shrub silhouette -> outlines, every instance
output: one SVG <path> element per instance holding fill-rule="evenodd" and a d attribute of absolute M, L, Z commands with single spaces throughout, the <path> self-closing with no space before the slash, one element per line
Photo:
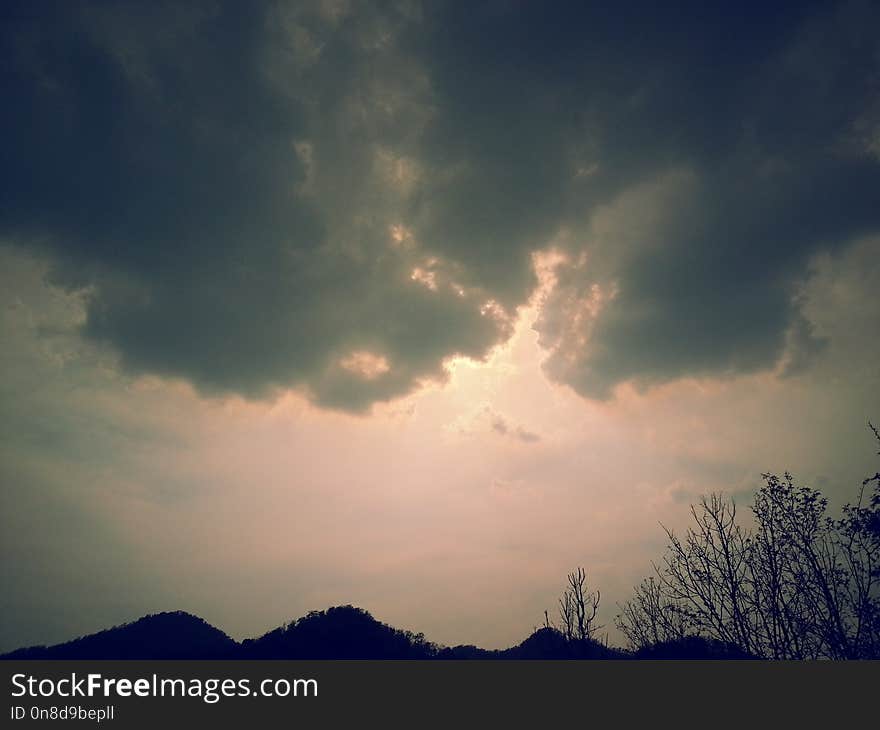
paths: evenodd
<path fill-rule="evenodd" d="M 670 660 L 734 660 L 757 659 L 754 655 L 748 654 L 738 646 L 699 636 L 686 636 L 679 639 L 651 644 L 640 649 L 633 654 L 633 658 L 651 660 L 659 659 Z"/>

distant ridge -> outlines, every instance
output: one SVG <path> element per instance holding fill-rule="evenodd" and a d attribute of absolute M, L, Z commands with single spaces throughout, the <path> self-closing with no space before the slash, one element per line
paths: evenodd
<path fill-rule="evenodd" d="M 529 660 L 552 659 L 617 659 L 626 658 L 626 653 L 591 640 L 583 641 L 568 640 L 557 630 L 545 627 L 537 630 L 522 642 L 516 646 L 501 650 L 487 650 L 468 645 L 463 645 L 439 649 L 436 659 L 457 660 L 466 659 L 481 660 Z"/>
<path fill-rule="evenodd" d="M 215 659 L 234 658 L 240 645 L 227 635 L 197 616 L 181 611 L 147 615 L 137 620 L 57 645 L 22 648 L 0 657 L 4 659 L 99 659 L 103 660 L 154 659 Z"/>
<path fill-rule="evenodd" d="M 310 613 L 295 621 L 269 632 L 258 638 L 244 640 L 240 646 L 240 658 L 267 659 L 431 659 L 439 649 L 422 635 L 400 630 L 378 621 L 368 611 L 350 606 L 340 606 Z"/>
<path fill-rule="evenodd" d="M 427 640 L 423 635 L 397 629 L 377 620 L 368 611 L 348 605 L 313 612 L 256 638 L 237 642 L 199 617 L 182 611 L 158 613 L 61 644 L 22 648 L 0 656 L 3 660 L 50 660 L 251 659 L 289 659 L 312 660 L 335 659 L 499 660 L 582 659 L 733 659 L 749 657 L 738 649 L 697 637 L 689 637 L 679 642 L 663 644 L 632 654 L 590 640 L 582 641 L 568 640 L 553 628 L 541 628 L 516 646 L 501 650 L 487 650 L 472 646 L 442 647 Z"/>

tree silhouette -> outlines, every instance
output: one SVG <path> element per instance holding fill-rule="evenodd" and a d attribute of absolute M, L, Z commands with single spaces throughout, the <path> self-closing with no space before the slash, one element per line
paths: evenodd
<path fill-rule="evenodd" d="M 559 623 L 555 626 L 550 620 L 549 615 L 545 610 L 545 618 L 544 627 L 557 630 L 568 641 L 582 641 L 593 640 L 594 635 L 602 626 L 594 624 L 596 618 L 601 596 L 600 590 L 590 591 L 587 585 L 585 568 L 579 567 L 575 571 L 567 575 L 567 587 L 558 601 Z"/>
<path fill-rule="evenodd" d="M 634 597 L 622 605 L 615 622 L 634 650 L 660 643 L 681 641 L 690 636 L 700 636 L 738 647 L 747 654 L 772 659 L 845 659 L 878 658 L 880 652 L 880 473 L 863 481 L 856 503 L 845 505 L 838 519 L 827 515 L 828 501 L 818 490 L 796 485 L 788 472 L 781 477 L 767 473 L 751 507 L 756 527 L 748 531 L 737 522 L 735 500 L 714 493 L 691 508 L 694 525 L 681 538 L 667 529 L 667 551 L 652 575 L 636 588 Z M 871 484 L 874 492 L 866 505 L 865 492 Z M 879 443 L 878 430 L 868 423 Z"/>

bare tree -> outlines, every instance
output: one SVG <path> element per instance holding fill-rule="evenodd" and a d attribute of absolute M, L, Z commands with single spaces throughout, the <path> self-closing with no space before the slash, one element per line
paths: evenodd
<path fill-rule="evenodd" d="M 615 624 L 625 637 L 631 649 L 637 650 L 655 644 L 681 640 L 693 631 L 691 622 L 683 606 L 669 599 L 654 576 L 645 579 L 636 589 L 634 597 L 623 604 L 618 604 L 621 611 L 615 618 Z"/>
<path fill-rule="evenodd" d="M 567 575 L 567 587 L 559 599 L 559 625 L 554 627 L 569 641 L 579 641 L 592 640 L 595 632 L 603 627 L 595 623 L 601 596 L 600 590 L 590 591 L 587 584 L 586 572 L 581 566 L 575 571 Z M 545 625 L 550 626 L 549 619 L 545 611 Z"/>
<path fill-rule="evenodd" d="M 691 508 L 694 524 L 681 539 L 669 529 L 667 551 L 661 562 L 654 566 L 655 575 L 637 586 L 634 598 L 622 605 L 615 622 L 633 649 L 697 634 L 734 645 L 756 656 L 778 659 L 831 658 L 880 658 L 880 472 L 863 482 L 857 503 L 846 505 L 839 520 L 827 516 L 827 500 L 816 490 L 797 486 L 788 472 L 782 478 L 767 473 L 752 506 L 756 526 L 752 532 L 737 524 L 734 500 L 713 494 Z M 868 502 L 864 491 L 873 483 L 874 493 Z M 880 433 L 869 424 L 879 443 Z"/>

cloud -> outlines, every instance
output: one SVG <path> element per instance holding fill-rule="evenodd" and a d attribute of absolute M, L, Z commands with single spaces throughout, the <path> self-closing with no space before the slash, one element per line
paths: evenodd
<path fill-rule="evenodd" d="M 868 5 L 761 9 L 760 19 L 743 12 L 679 14 L 664 8 L 613 11 L 576 5 L 547 9 L 502 3 L 357 5 L 317 3 L 128 4 L 6 5 L 3 27 L 4 88 L 15 103 L 0 122 L 3 144 L 0 237 L 50 258 L 54 284 L 87 294 L 83 335 L 115 349 L 124 370 L 187 379 L 204 393 L 236 393 L 255 398 L 296 387 L 325 407 L 359 412 L 447 376 L 444 363 L 455 354 L 480 359 L 511 336 L 516 308 L 526 303 L 536 284 L 531 255 L 556 241 L 567 255 L 536 326 L 548 351 L 546 373 L 589 397 L 607 397 L 621 381 L 651 384 L 695 374 L 714 375 L 773 369 L 796 349 L 796 369 L 808 366 L 816 343 L 800 322 L 796 290 L 816 252 L 836 250 L 880 226 L 880 167 L 876 153 L 877 11 Z"/>
<path fill-rule="evenodd" d="M 395 246 L 392 234 L 410 185 L 405 151 L 394 148 L 424 113 L 393 47 L 397 14 L 373 15 L 350 27 L 318 5 L 290 11 L 281 6 L 222 4 L 215 10 L 153 5 L 69 6 L 58 17 L 42 18 L 38 9 L 14 8 L 5 32 L 12 63 L 6 82 L 18 112 L 5 117 L 4 194 L 0 223 L 5 238 L 48 254 L 53 261 L 52 281 L 68 289 L 89 289 L 85 336 L 113 345 L 127 371 L 185 378 L 207 393 L 235 392 L 256 398 L 289 386 L 304 388 L 320 404 L 354 411 L 407 392 L 425 379 L 445 379 L 443 360 L 455 354 L 479 358 L 510 333 L 502 310 L 484 311 L 494 294 L 476 280 L 453 281 L 457 264 L 417 247 Z M 368 377 L 345 364 L 367 352 L 384 365 Z M 436 287 L 426 288 L 412 275 L 420 267 L 431 267 Z"/>
<path fill-rule="evenodd" d="M 880 168 L 864 146 L 852 145 L 851 128 L 877 105 L 878 42 L 865 33 L 863 24 L 877 12 L 859 4 L 841 6 L 795 24 L 787 22 L 788 31 L 747 58 L 737 49 L 735 65 L 714 67 L 716 83 L 683 87 L 683 77 L 666 77 L 640 95 L 631 128 L 613 131 L 609 141 L 631 140 L 631 149 L 661 133 L 671 142 L 695 120 L 687 141 L 667 160 L 643 170 L 609 198 L 585 209 L 557 242 L 567 257 L 556 269 L 557 288 L 548 297 L 536 327 L 549 353 L 544 370 L 588 397 L 607 398 L 621 382 L 647 386 L 689 376 L 721 376 L 775 369 L 786 375 L 804 371 L 825 343 L 805 325 L 799 294 L 813 255 L 841 250 L 878 227 Z M 610 170 L 630 164 L 625 148 L 614 143 L 601 148 L 596 165 Z M 677 113 L 666 106 L 672 98 L 681 105 Z"/>
<path fill-rule="evenodd" d="M 511 425 L 500 415 L 494 413 L 491 423 L 491 428 L 493 432 L 502 436 L 510 437 L 525 443 L 534 443 L 540 441 L 540 435 L 527 430 L 521 426 Z"/>
<path fill-rule="evenodd" d="M 451 423 L 446 426 L 447 431 L 466 435 L 490 433 L 527 444 L 533 444 L 542 440 L 540 434 L 530 430 L 500 413 L 488 403 L 484 403 L 468 413 L 460 415 Z"/>

